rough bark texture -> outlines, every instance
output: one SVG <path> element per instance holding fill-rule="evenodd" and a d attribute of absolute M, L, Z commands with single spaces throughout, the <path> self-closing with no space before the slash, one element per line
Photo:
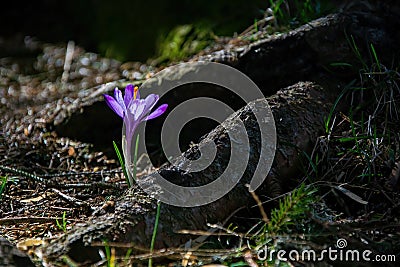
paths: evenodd
<path fill-rule="evenodd" d="M 35 266 L 27 254 L 26 254 L 15 247 L 9 241 L 4 238 L 0 237 L 0 266 L 15 267 L 33 267 Z"/>

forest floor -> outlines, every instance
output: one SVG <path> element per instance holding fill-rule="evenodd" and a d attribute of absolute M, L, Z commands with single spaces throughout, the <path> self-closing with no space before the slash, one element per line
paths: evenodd
<path fill-rule="evenodd" d="M 163 68 L 135 62 L 122 63 L 87 52 L 72 43 L 58 45 L 42 43 L 32 38 L 15 38 L 1 43 L 3 51 L 8 51 L 11 56 L 0 58 L 0 234 L 32 257 L 36 265 L 40 267 L 40 247 L 84 223 L 98 212 L 113 206 L 114 201 L 128 188 L 117 160 L 113 153 L 111 140 L 98 140 L 94 141 L 71 138 L 60 133 L 59 126 L 68 118 L 82 108 L 81 104 L 89 99 L 101 99 L 101 93 L 108 93 L 115 87 L 123 88 L 129 81 L 139 84 Z M 267 229 L 283 236 L 291 234 L 298 229 L 298 238 L 283 237 L 274 244 L 276 249 L 286 247 L 280 243 L 291 243 L 294 248 L 304 247 L 315 248 L 328 243 L 333 231 L 348 237 L 348 242 L 361 249 L 370 249 L 376 255 L 393 255 L 400 262 L 400 225 L 399 221 L 400 187 L 400 94 L 398 65 L 385 66 L 371 45 L 371 60 L 360 65 L 359 74 L 343 91 L 332 108 L 332 112 L 325 122 L 325 133 L 317 139 L 310 154 L 304 153 L 304 172 L 301 176 L 309 191 L 292 191 L 293 198 L 306 192 L 314 196 L 306 202 L 291 203 L 289 198 L 281 197 L 281 206 L 277 206 L 268 214 L 278 214 L 285 211 L 284 205 L 298 205 L 299 209 L 287 209 L 288 214 L 280 216 L 292 222 Z M 171 260 L 160 252 L 161 263 L 186 266 L 205 263 L 215 263 L 233 266 L 256 266 L 261 263 L 248 255 L 250 245 L 243 243 L 240 250 L 230 250 L 227 239 L 217 237 L 213 240 L 219 245 L 210 245 L 199 254 L 181 253 L 181 258 Z M 244 32 L 244 38 L 225 39 L 202 52 L 198 56 L 206 55 L 225 46 L 252 43 L 268 33 L 261 26 Z M 271 244 L 262 237 L 262 218 L 255 218 L 254 228 L 245 233 L 256 237 L 250 240 L 258 244 Z M 223 227 L 218 233 L 222 236 L 227 235 L 244 237 L 242 241 L 248 241 L 244 234 Z M 345 100 L 350 104 L 345 112 L 336 112 L 335 106 Z M 108 135 L 114 138 L 120 138 L 118 118 L 110 128 L 119 130 Z M 319 233 L 319 244 L 315 239 L 304 237 L 309 230 Z M 142 165 L 138 177 L 148 174 L 155 170 Z M 147 264 L 147 258 L 137 257 L 135 263 Z M 299 212 L 312 215 L 295 219 Z M 104 265 L 110 266 L 110 257 L 106 255 Z M 222 256 L 217 252 L 216 247 L 227 252 Z M 339 67 L 344 69 L 348 67 L 343 61 Z M 301 265 L 303 262 L 294 262 L 285 264 Z M 66 260 L 66 265 L 74 266 L 73 262 Z M 357 45 L 352 46 L 357 54 Z"/>

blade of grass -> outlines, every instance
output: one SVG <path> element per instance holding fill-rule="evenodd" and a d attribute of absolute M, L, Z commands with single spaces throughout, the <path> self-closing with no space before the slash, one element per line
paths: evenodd
<path fill-rule="evenodd" d="M 340 62 L 333 62 L 335 63 L 330 63 L 330 66 L 343 66 L 348 67 L 352 67 L 354 66 L 348 63 Z"/>
<path fill-rule="evenodd" d="M 126 253 L 125 256 L 125 262 L 128 267 L 129 262 L 129 258 L 133 250 L 132 248 L 129 248 Z"/>
<path fill-rule="evenodd" d="M 360 62 L 362 63 L 364 70 L 367 70 L 367 65 L 363 59 L 362 55 L 361 55 L 360 51 L 357 46 L 353 36 L 351 34 L 351 45 L 350 45 L 353 51 Z"/>
<path fill-rule="evenodd" d="M 66 212 L 64 211 L 62 218 L 62 222 L 60 223 L 58 219 L 56 219 L 56 223 L 59 229 L 60 229 L 65 233 L 67 232 L 66 225 L 67 221 L 66 223 Z"/>
<path fill-rule="evenodd" d="M 378 68 L 379 72 L 381 72 L 381 65 L 378 58 L 376 51 L 372 43 L 371 42 L 370 46 L 375 60 Z"/>
<path fill-rule="evenodd" d="M 113 145 L 117 155 L 119 161 L 124 174 L 126 180 L 129 188 L 130 187 L 132 186 L 132 185 L 129 180 L 129 179 L 126 169 L 125 164 L 119 149 L 116 143 L 114 142 L 116 141 L 113 141 Z"/>
<path fill-rule="evenodd" d="M 0 187 L 0 200 L 2 199 L 2 195 L 8 181 L 8 176 L 4 176 L 0 177 L 2 181 L 2 183 Z"/>
<path fill-rule="evenodd" d="M 153 232 L 151 242 L 150 249 L 150 253 L 153 253 L 155 240 L 157 232 L 159 220 L 160 214 L 161 202 L 158 202 L 157 205 L 156 217 L 155 220 Z M 149 259 L 148 266 L 151 267 L 152 267 L 152 255 Z"/>
<path fill-rule="evenodd" d="M 333 115 L 334 111 L 336 108 L 338 104 L 341 99 L 345 94 L 346 90 L 347 92 L 347 87 L 342 90 L 342 91 L 335 101 L 331 109 L 327 119 L 325 119 L 325 130 L 328 135 L 330 129 L 329 125 Z"/>
<path fill-rule="evenodd" d="M 305 156 L 309 163 L 312 168 L 312 169 L 317 176 L 318 172 L 317 165 L 318 163 L 316 159 L 316 163 L 314 163 L 310 156 L 304 151 L 301 151 L 304 156 Z"/>
<path fill-rule="evenodd" d="M 358 141 L 357 141 L 360 136 L 357 136 L 355 122 L 354 124 L 353 111 L 351 108 L 349 119 L 350 117 L 350 122 L 351 132 L 353 136 L 353 140 L 355 140 L 355 143 L 357 150 L 356 150 L 358 154 L 361 154 L 362 152 L 359 145 Z"/>
<path fill-rule="evenodd" d="M 352 141 L 356 142 L 354 141 L 369 139 L 373 140 L 375 139 L 371 136 L 367 136 L 363 135 L 363 136 L 344 137 L 338 139 L 339 142 L 348 142 Z M 382 137 L 383 136 L 378 135 L 374 138 Z"/>
<path fill-rule="evenodd" d="M 103 241 L 105 248 L 106 257 L 107 263 L 107 267 L 114 267 L 112 260 L 112 256 L 110 246 L 108 244 L 107 240 L 103 240 Z"/>

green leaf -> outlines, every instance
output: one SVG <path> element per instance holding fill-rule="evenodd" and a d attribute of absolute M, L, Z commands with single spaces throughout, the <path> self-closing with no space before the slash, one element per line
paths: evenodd
<path fill-rule="evenodd" d="M 330 63 L 330 66 L 336 66 L 334 67 L 339 66 L 353 67 L 351 64 L 342 62 L 333 62 L 335 63 Z"/>
<path fill-rule="evenodd" d="M 161 204 L 162 203 L 158 201 L 157 206 L 156 216 L 154 226 L 151 242 L 150 247 L 150 253 L 152 253 L 154 249 L 154 245 L 157 233 L 159 220 L 160 214 Z M 149 259 L 148 264 L 149 267 L 152 267 L 152 255 Z"/>
<path fill-rule="evenodd" d="M 8 176 L 1 176 L 0 178 L 2 181 L 0 188 L 0 200 L 2 199 L 2 195 L 8 181 Z"/>
<path fill-rule="evenodd" d="M 124 174 L 126 180 L 129 188 L 130 187 L 132 186 L 132 185 L 129 180 L 129 179 L 124 162 L 123 158 L 117 145 L 115 141 L 113 141 L 113 145 L 117 155 L 119 161 Z"/>

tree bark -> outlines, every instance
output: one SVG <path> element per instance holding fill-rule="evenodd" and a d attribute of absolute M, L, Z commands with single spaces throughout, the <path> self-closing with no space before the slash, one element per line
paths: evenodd
<path fill-rule="evenodd" d="M 18 249 L 6 239 L 0 236 L 0 266 L 17 267 L 33 267 L 35 266 L 27 254 Z"/>

